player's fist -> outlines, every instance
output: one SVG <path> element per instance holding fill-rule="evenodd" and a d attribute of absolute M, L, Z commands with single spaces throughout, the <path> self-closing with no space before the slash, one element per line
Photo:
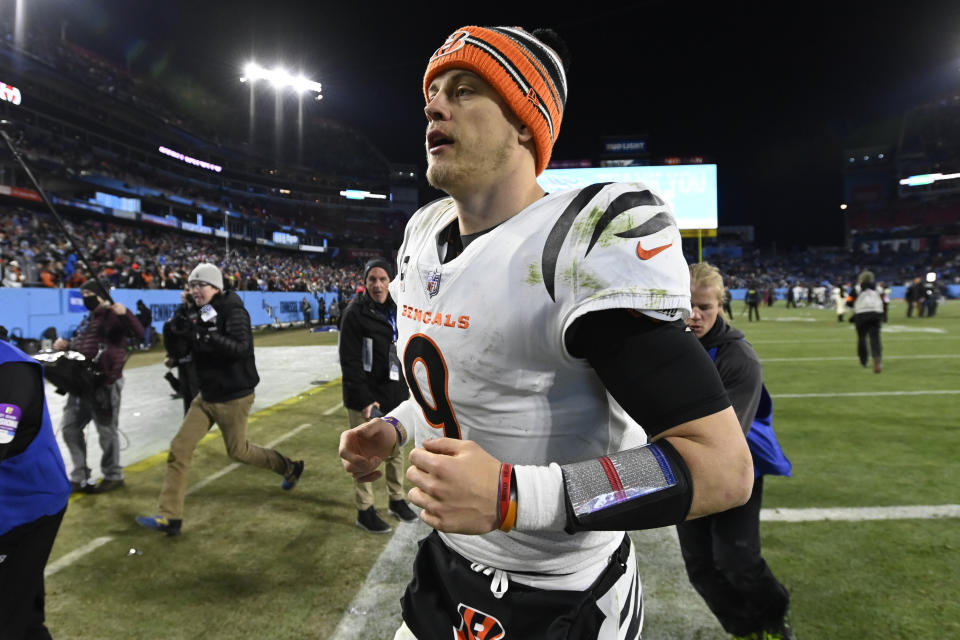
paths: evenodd
<path fill-rule="evenodd" d="M 501 463 L 473 441 L 444 438 L 426 441 L 411 452 L 407 478 L 415 487 L 408 492 L 409 500 L 423 509 L 420 516 L 425 523 L 441 531 L 454 533 L 483 534 L 499 527 L 497 495 Z"/>
<path fill-rule="evenodd" d="M 357 480 L 361 482 L 373 481 L 383 474 L 377 469 L 384 459 L 392 453 L 397 443 L 397 432 L 393 425 L 380 419 L 375 419 L 341 433 L 339 453 L 345 471 L 351 474 Z"/>

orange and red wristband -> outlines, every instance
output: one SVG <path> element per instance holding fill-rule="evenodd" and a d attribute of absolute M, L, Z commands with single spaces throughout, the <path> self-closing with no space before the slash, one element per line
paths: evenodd
<path fill-rule="evenodd" d="M 512 529 L 516 522 L 517 512 L 517 493 L 515 475 L 513 469 L 513 465 L 509 463 L 501 463 L 500 476 L 498 488 L 498 502 L 499 528 L 501 531 L 508 532 Z"/>

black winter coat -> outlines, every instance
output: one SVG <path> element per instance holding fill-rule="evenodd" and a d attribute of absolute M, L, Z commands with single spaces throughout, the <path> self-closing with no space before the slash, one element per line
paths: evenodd
<path fill-rule="evenodd" d="M 342 373 L 343 403 L 346 408 L 360 411 L 375 401 L 380 403 L 380 412 L 387 414 L 410 395 L 394 345 L 394 330 L 388 314 L 393 314 L 393 322 L 396 323 L 396 305 L 390 297 L 384 305 L 376 304 L 365 291 L 348 305 L 344 312 L 340 325 L 339 352 Z M 395 368 L 397 380 L 390 380 L 391 368 Z M 364 366 L 364 354 L 367 350 L 367 366 Z"/>
<path fill-rule="evenodd" d="M 253 340 L 250 317 L 238 295 L 231 291 L 216 294 L 209 304 L 216 312 L 216 317 L 209 321 L 203 321 L 203 309 L 201 309 L 195 325 L 193 353 L 202 397 L 209 402 L 222 402 L 248 396 L 260 381 L 255 364 Z"/>

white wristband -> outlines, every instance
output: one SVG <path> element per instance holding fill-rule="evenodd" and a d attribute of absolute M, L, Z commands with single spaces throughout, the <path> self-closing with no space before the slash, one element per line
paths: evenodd
<path fill-rule="evenodd" d="M 517 519 L 514 529 L 528 531 L 538 530 L 563 531 L 566 525 L 565 497 L 562 470 L 558 464 L 552 463 L 548 466 L 524 465 L 514 465 L 514 471 L 517 485 L 518 499 Z"/>

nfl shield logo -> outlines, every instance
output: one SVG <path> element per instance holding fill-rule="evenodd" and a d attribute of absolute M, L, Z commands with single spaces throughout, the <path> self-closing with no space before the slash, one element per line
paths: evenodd
<path fill-rule="evenodd" d="M 426 290 L 430 297 L 432 298 L 438 293 L 441 279 L 441 273 L 439 268 L 427 277 Z"/>

